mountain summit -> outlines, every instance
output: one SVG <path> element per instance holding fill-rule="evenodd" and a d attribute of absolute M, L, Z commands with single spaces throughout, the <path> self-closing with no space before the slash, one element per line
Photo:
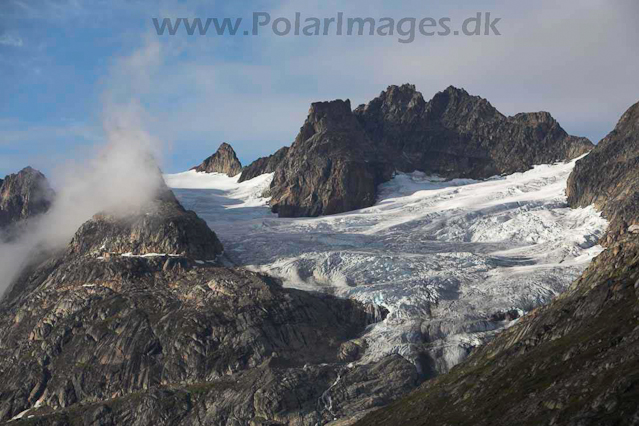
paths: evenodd
<path fill-rule="evenodd" d="M 367 346 L 360 337 L 371 323 L 384 320 L 387 310 L 353 300 L 284 288 L 279 281 L 241 268 L 223 266 L 222 246 L 214 232 L 194 212 L 185 210 L 165 186 L 152 201 L 122 214 L 98 214 L 81 226 L 65 250 L 61 250 L 25 269 L 0 301 L 0 396 L 0 423 L 21 418 L 38 425 L 191 425 L 203 420 L 207 424 L 227 424 L 227 419 L 237 419 L 237 424 L 324 424 L 333 419 L 332 406 L 336 402 L 354 412 L 389 402 L 394 395 L 403 394 L 414 387 L 420 378 L 411 364 L 399 355 L 371 364 L 346 367 L 362 358 Z M 347 393 L 333 398 L 324 396 L 327 388 L 341 379 Z"/>
<path fill-rule="evenodd" d="M 527 171 L 537 164 L 545 164 L 573 159 L 591 150 L 593 146 L 589 140 L 569 135 L 548 112 L 524 113 L 509 117 L 504 116 L 486 100 L 451 86 L 427 102 L 414 86 L 406 84 L 401 86 L 391 86 L 367 104 L 352 110 L 349 100 L 313 103 L 307 119 L 291 147 L 285 152 L 279 151 L 276 167 L 269 159 L 268 165 L 275 173 L 271 187 L 273 211 L 282 216 L 314 216 L 338 213 L 370 206 L 376 201 L 378 185 L 391 179 L 395 171 L 408 172 L 419 171 L 448 178 L 465 178 L 484 179 L 496 175 Z M 268 163 L 263 158 L 254 165 Z"/>
<path fill-rule="evenodd" d="M 232 146 L 227 143 L 222 143 L 216 152 L 216 153 L 204 160 L 202 164 L 194 168 L 197 172 L 212 173 L 224 173 L 231 177 L 235 176 L 242 172 L 242 166 L 233 149 Z"/>
<path fill-rule="evenodd" d="M 639 102 L 630 108 L 622 117 L 613 131 L 603 139 L 589 155 L 577 163 L 568 183 L 567 195 L 570 204 L 576 208 L 593 204 L 611 221 L 610 230 L 608 234 L 608 244 L 630 231 L 639 230 L 639 181 Z"/>
<path fill-rule="evenodd" d="M 54 195 L 54 193 L 44 175 L 38 171 L 30 167 L 26 167 L 18 173 L 7 176 L 4 180 L 0 178 L 0 228 L 2 228 L 45 212 L 50 208 Z"/>

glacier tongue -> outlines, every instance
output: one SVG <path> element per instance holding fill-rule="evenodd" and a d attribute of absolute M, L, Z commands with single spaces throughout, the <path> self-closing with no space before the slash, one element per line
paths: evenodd
<path fill-rule="evenodd" d="M 567 287 L 602 249 L 597 243 L 608 223 L 592 208 L 573 210 L 567 207 L 565 192 L 566 182 L 575 162 L 538 166 L 528 172 L 482 181 L 463 179 L 447 181 L 419 173 L 401 174 L 380 187 L 379 201 L 373 207 L 329 217 L 294 219 L 279 219 L 270 212 L 262 195 L 268 188 L 273 175 L 264 175 L 243 183 L 225 175 L 190 172 L 165 176 L 168 185 L 173 188 L 181 203 L 204 218 L 222 241 L 228 257 L 239 265 L 280 278 L 286 286 L 331 293 L 385 306 L 391 313 L 384 322 L 371 327 L 366 336 L 369 348 L 363 362 L 372 361 L 390 353 L 398 353 L 410 360 L 426 374 L 446 372 L 465 357 L 472 348 L 484 342 L 523 313 L 548 302 Z"/>

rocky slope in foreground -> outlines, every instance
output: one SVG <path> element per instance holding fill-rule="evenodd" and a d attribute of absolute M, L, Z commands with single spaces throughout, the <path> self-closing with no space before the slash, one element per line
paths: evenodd
<path fill-rule="evenodd" d="M 151 205 L 124 218 L 99 214 L 82 226 L 66 249 L 47 261 L 24 272 L 0 303 L 0 422 L 22 417 L 10 424 L 51 425 L 280 425 L 313 425 L 385 404 L 416 386 L 420 379 L 411 363 L 398 356 L 390 356 L 374 364 L 345 367 L 359 359 L 367 349 L 359 337 L 369 324 L 383 319 L 386 313 L 355 301 L 283 288 L 272 279 L 240 269 L 224 267 L 214 260 L 223 250 L 214 233 L 193 213 L 184 210 L 169 191 L 164 191 Z"/>
<path fill-rule="evenodd" d="M 0 180 L 0 229 L 5 228 L 45 212 L 50 208 L 54 194 L 45 176 L 37 170 L 28 167 L 15 174 L 10 175 Z"/>
<path fill-rule="evenodd" d="M 577 206 L 594 202 L 612 222 L 606 241 L 607 250 L 598 257 L 568 291 L 548 306 L 534 311 L 455 368 L 448 374 L 426 383 L 416 392 L 361 420 L 358 425 L 408 426 L 413 425 L 580 425 L 639 425 L 639 230 L 631 225 L 639 223 L 639 210 L 635 207 L 639 189 L 636 183 L 637 157 L 639 150 L 639 122 L 638 105 L 634 105 L 623 117 L 615 130 L 584 159 L 579 162 L 571 178 L 568 191 L 572 205 Z"/>
<path fill-rule="evenodd" d="M 203 163 L 192 169 L 198 172 L 211 173 L 224 173 L 231 177 L 235 176 L 242 172 L 242 166 L 233 149 L 228 143 L 222 143 L 218 149 L 214 154 L 203 161 Z"/>
<path fill-rule="evenodd" d="M 378 184 L 391 179 L 395 171 L 412 172 L 416 170 L 445 177 L 474 178 L 478 179 L 528 170 L 534 165 L 573 159 L 589 151 L 593 145 L 588 139 L 569 136 L 548 113 L 542 112 L 505 117 L 486 100 L 469 94 L 465 90 L 449 87 L 427 103 L 413 85 L 391 86 L 376 99 L 353 110 L 349 101 L 320 102 L 312 104 L 308 117 L 291 147 L 286 151 L 283 159 L 275 161 L 275 173 L 271 188 L 273 211 L 284 217 L 328 215 L 371 206 L 376 200 Z"/>

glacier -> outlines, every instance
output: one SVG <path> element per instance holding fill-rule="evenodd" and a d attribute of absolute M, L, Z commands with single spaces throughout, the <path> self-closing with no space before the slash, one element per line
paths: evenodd
<path fill-rule="evenodd" d="M 603 248 L 597 244 L 608 224 L 593 208 L 569 209 L 565 194 L 566 183 L 575 161 L 537 166 L 530 171 L 479 181 L 464 179 L 447 180 L 417 172 L 399 173 L 390 181 L 380 186 L 378 200 L 375 206 L 343 214 L 314 218 L 279 219 L 268 207 L 268 190 L 273 174 L 264 175 L 239 184 L 238 177 L 192 171 L 163 176 L 181 203 L 207 221 L 225 246 L 225 258 L 231 263 L 281 279 L 285 286 L 311 291 L 321 291 L 385 307 L 390 312 L 385 320 L 369 327 L 365 336 L 368 347 L 362 363 L 372 362 L 394 352 L 409 360 L 426 376 L 447 372 L 466 357 L 473 348 L 486 342 L 500 330 L 511 325 L 522 315 L 548 302 L 567 288 Z"/>

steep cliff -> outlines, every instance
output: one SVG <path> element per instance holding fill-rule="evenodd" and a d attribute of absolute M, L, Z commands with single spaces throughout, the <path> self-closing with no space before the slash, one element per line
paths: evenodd
<path fill-rule="evenodd" d="M 276 170 L 271 187 L 273 211 L 284 217 L 313 216 L 343 212 L 374 204 L 377 185 L 391 178 L 393 170 L 390 164 L 378 161 L 376 153 L 370 149 L 371 141 L 361 127 L 351 110 L 350 101 L 317 102 L 312 105 L 307 119 L 299 134 Z"/>
<path fill-rule="evenodd" d="M 504 117 L 487 100 L 468 94 L 465 90 L 449 87 L 427 103 L 413 85 L 391 86 L 374 100 L 351 111 L 350 101 L 313 103 L 306 121 L 284 159 L 277 164 L 271 188 L 273 211 L 282 216 L 314 216 L 338 213 L 370 206 L 376 201 L 378 184 L 390 180 L 394 171 L 412 172 L 416 170 L 448 178 L 463 177 L 479 179 L 528 170 L 534 165 L 573 159 L 589 151 L 593 145 L 587 139 L 569 136 L 550 114 L 543 112 Z"/>
<path fill-rule="evenodd" d="M 630 108 L 622 117 L 614 130 L 602 140 L 588 156 L 578 161 L 569 179 L 567 192 L 569 204 L 574 207 L 585 206 L 594 204 L 611 222 L 607 243 L 611 242 L 628 232 L 639 232 L 639 102 Z"/>

